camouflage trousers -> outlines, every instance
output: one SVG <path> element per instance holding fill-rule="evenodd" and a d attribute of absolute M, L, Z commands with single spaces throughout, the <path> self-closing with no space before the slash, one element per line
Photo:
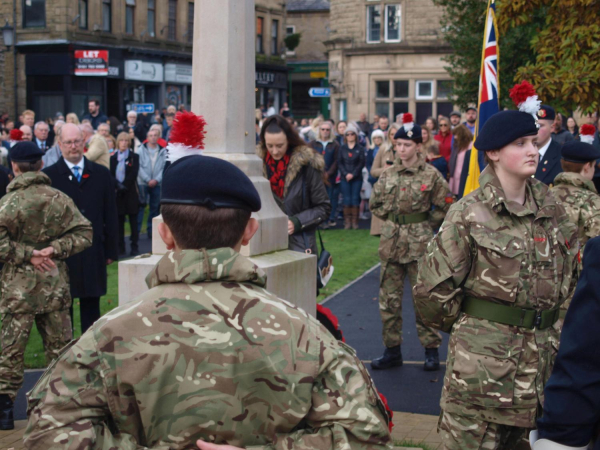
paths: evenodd
<path fill-rule="evenodd" d="M 444 450 L 475 450 L 482 449 L 486 450 L 507 449 L 515 450 L 521 448 L 529 448 L 528 444 L 522 442 L 530 430 L 500 424 L 482 421 L 478 419 L 471 418 L 445 412 L 442 412 L 438 426 L 438 431 L 441 435 Z"/>
<path fill-rule="evenodd" d="M 402 300 L 404 288 L 404 283 L 407 273 L 411 287 L 416 284 L 418 265 L 417 260 L 407 264 L 400 264 L 382 261 L 381 268 L 379 299 L 379 303 L 380 313 L 383 325 L 383 339 L 384 345 L 388 348 L 399 346 L 402 342 Z M 421 343 L 424 348 L 438 348 L 441 344 L 441 336 L 436 330 L 423 324 L 416 307 L 415 308 L 417 333 Z"/>
<path fill-rule="evenodd" d="M 23 383 L 25 350 L 34 321 L 43 341 L 46 359 L 48 364 L 59 355 L 61 349 L 72 340 L 72 328 L 69 309 L 41 314 L 5 314 L 2 318 L 2 327 L 0 335 L 0 345 L 1 349 L 0 360 L 0 394 L 8 394 L 13 401 Z"/>

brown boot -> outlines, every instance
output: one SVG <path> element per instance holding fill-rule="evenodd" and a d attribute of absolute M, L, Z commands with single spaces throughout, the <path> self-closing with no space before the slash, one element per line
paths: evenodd
<path fill-rule="evenodd" d="M 343 211 L 344 217 L 344 229 L 347 230 L 351 229 L 352 225 L 352 207 L 344 207 Z"/>
<path fill-rule="evenodd" d="M 357 206 L 353 207 L 352 208 L 353 212 L 352 213 L 352 228 L 356 230 L 357 229 L 359 229 L 358 221 L 359 219 L 359 207 Z"/>

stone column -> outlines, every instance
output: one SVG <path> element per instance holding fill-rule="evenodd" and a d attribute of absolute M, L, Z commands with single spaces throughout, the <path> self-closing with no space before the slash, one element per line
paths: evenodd
<path fill-rule="evenodd" d="M 267 289 L 280 297 L 300 306 L 312 314 L 316 315 L 316 256 L 288 251 L 287 217 L 278 207 L 273 198 L 268 180 L 263 176 L 262 161 L 255 154 L 255 8 L 254 0 L 195 0 L 192 101 L 192 111 L 205 117 L 207 123 L 204 155 L 224 159 L 236 165 L 248 175 L 261 195 L 262 210 L 253 215 L 259 222 L 259 230 L 248 246 L 244 247 L 241 252 L 268 273 Z M 119 304 L 126 303 L 145 290 L 144 279 L 166 249 L 157 232 L 153 232 L 153 255 L 119 263 Z M 154 230 L 162 219 L 158 217 L 153 222 Z"/>

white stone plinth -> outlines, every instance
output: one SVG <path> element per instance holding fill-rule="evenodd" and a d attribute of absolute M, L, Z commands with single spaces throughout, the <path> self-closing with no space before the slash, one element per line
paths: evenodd
<path fill-rule="evenodd" d="M 317 256 L 286 250 L 248 258 L 267 274 L 267 290 L 280 297 L 302 308 L 309 313 L 316 317 L 316 266 Z M 129 302 L 146 291 L 147 287 L 145 281 L 146 277 L 163 255 L 153 255 L 148 257 L 141 257 L 125 261 L 119 262 L 119 304 L 123 305 Z"/>

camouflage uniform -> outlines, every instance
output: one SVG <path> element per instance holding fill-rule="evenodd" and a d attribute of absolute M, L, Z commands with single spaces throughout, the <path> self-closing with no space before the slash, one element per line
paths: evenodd
<path fill-rule="evenodd" d="M 550 374 L 558 345 L 559 333 L 553 325 L 547 328 L 529 328 L 482 319 L 460 312 L 472 298 L 484 300 L 486 305 L 497 304 L 536 310 L 554 310 L 571 295 L 577 280 L 575 257 L 577 250 L 577 230 L 544 184 L 532 179 L 527 181 L 525 205 L 506 201 L 501 185 L 492 167 L 488 166 L 480 177 L 480 188 L 451 207 L 438 234 L 428 247 L 426 256 L 420 265 L 417 284 L 414 289 L 416 304 L 426 324 L 451 333 L 447 366 L 441 402 L 442 412 L 439 429 L 447 449 L 512 448 L 508 443 L 519 441 L 527 428 L 532 428 L 543 403 L 543 388 Z"/>
<path fill-rule="evenodd" d="M 48 369 L 29 396 L 29 423 L 25 435 L 25 447 L 35 449 L 119 448 L 193 449 L 197 439 L 252 449 L 392 449 L 386 414 L 366 370 L 349 347 L 336 341 L 318 322 L 303 311 L 267 292 L 265 274 L 246 258 L 229 248 L 213 250 L 185 250 L 167 253 L 148 276 L 147 283 L 151 289 L 132 302 L 115 309 L 100 319 Z"/>
<path fill-rule="evenodd" d="M 23 382 L 24 354 L 31 329 L 35 320 L 44 343 L 46 357 L 49 362 L 57 356 L 61 348 L 71 340 L 72 334 L 69 310 L 71 303 L 68 270 L 64 259 L 89 247 L 92 240 L 92 228 L 88 220 L 82 215 L 68 196 L 50 186 L 50 179 L 42 172 L 28 172 L 14 179 L 7 188 L 8 194 L 0 200 L 0 261 L 5 263 L 1 278 L 0 312 L 2 319 L 0 369 L 0 393 L 9 395 L 13 401 Z M 52 258 L 57 266 L 55 270 L 45 273 L 38 272 L 30 262 L 34 248 L 39 250 L 52 245 L 55 251 Z"/>
<path fill-rule="evenodd" d="M 425 254 L 427 244 L 433 237 L 432 226 L 439 227 L 453 200 L 448 184 L 436 169 L 427 163 L 422 155 L 418 154 L 418 162 L 410 168 L 403 167 L 400 159 L 396 159 L 393 166 L 384 171 L 373 189 L 370 201 L 370 209 L 374 215 L 385 221 L 382 225 L 379 252 L 381 263 L 381 270 L 379 300 L 380 312 L 383 325 L 383 342 L 388 349 L 402 344 L 402 299 L 404 283 L 407 273 L 412 287 L 416 283 L 417 273 L 417 260 Z M 423 324 L 417 313 L 416 322 L 419 339 L 424 348 L 438 348 L 441 343 L 441 336 L 435 330 Z M 394 217 L 398 215 L 408 215 L 414 213 L 429 213 L 430 221 L 399 225 Z"/>

